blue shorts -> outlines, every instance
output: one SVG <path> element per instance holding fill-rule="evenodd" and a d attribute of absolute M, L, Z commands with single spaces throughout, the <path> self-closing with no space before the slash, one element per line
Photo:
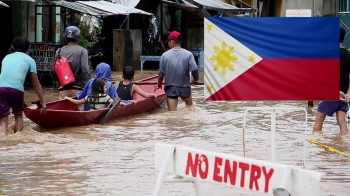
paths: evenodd
<path fill-rule="evenodd" d="M 169 86 L 165 88 L 165 93 L 166 91 L 167 98 L 172 99 L 178 99 L 179 96 L 181 99 L 185 99 L 191 96 L 191 87 L 179 87 L 173 86 Z"/>
<path fill-rule="evenodd" d="M 14 114 L 23 111 L 24 105 L 24 92 L 21 91 L 13 88 L 10 88 L 0 87 L 0 117 L 4 117 L 9 115 L 10 113 L 10 106 L 12 109 L 12 113 Z"/>
<path fill-rule="evenodd" d="M 340 101 L 321 101 L 318 106 L 318 107 L 317 111 L 324 114 L 328 116 L 333 116 L 333 114 L 337 111 L 342 111 L 346 113 L 347 112 L 349 108 L 348 103 L 347 103 Z"/>

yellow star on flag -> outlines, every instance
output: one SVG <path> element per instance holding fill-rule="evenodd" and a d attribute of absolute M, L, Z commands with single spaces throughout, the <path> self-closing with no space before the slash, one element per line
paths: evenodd
<path fill-rule="evenodd" d="M 255 58 L 254 57 L 252 54 L 250 57 L 249 55 L 249 62 L 255 63 L 254 62 Z"/>
<path fill-rule="evenodd" d="M 206 28 L 209 33 L 212 29 L 213 30 L 212 24 L 207 24 L 207 27 Z"/>
<path fill-rule="evenodd" d="M 213 89 L 214 88 L 210 85 L 209 85 L 206 87 L 208 92 L 211 93 Z"/>

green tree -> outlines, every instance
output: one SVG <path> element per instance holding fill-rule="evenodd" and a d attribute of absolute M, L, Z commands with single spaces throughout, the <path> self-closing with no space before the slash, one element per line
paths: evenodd
<path fill-rule="evenodd" d="M 68 24 L 65 26 L 69 26 L 72 25 L 76 26 L 80 29 L 81 33 L 79 41 L 79 45 L 83 47 L 88 49 L 94 46 L 104 38 L 101 35 L 101 27 L 97 27 L 93 26 L 91 30 L 90 25 L 86 24 L 86 23 L 81 21 L 83 15 L 76 13 L 74 15 L 70 15 L 67 11 L 66 13 L 66 20 Z M 61 42 L 63 45 L 64 39 L 64 30 L 61 34 Z M 71 24 L 68 23 L 70 22 Z"/>

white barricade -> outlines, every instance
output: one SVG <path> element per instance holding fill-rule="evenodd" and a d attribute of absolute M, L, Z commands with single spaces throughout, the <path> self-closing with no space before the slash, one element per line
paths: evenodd
<path fill-rule="evenodd" d="M 320 195 L 319 184 L 322 174 L 318 172 L 307 170 L 297 167 L 276 163 L 252 159 L 234 155 L 212 152 L 186 147 L 163 144 L 155 144 L 155 167 L 159 172 L 157 182 L 152 196 L 158 196 L 167 174 L 171 174 L 174 176 L 181 177 L 185 180 L 194 182 L 197 195 L 203 195 L 200 189 L 199 181 L 207 181 L 226 185 L 238 188 L 247 189 L 256 192 L 265 193 L 272 196 L 280 188 L 287 190 L 293 196 L 302 196 L 309 195 L 316 196 Z"/>
<path fill-rule="evenodd" d="M 248 111 L 262 111 L 266 112 L 269 111 L 271 115 L 271 161 L 275 163 L 276 145 L 276 111 L 278 110 L 299 111 L 301 111 L 300 110 L 304 112 L 303 116 L 305 117 L 304 126 L 305 127 L 304 132 L 304 154 L 303 161 L 301 165 L 305 166 L 306 152 L 306 146 L 307 140 L 306 142 L 307 132 L 307 112 L 305 108 L 301 108 L 293 107 L 289 108 L 285 107 L 253 107 L 255 108 L 250 108 L 246 109 L 244 113 L 243 130 L 243 154 L 245 158 L 246 156 L 246 124 Z"/>

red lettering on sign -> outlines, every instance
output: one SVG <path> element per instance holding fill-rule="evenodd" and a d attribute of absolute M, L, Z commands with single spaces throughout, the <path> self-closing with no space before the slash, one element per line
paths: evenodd
<path fill-rule="evenodd" d="M 264 192 L 267 193 L 268 193 L 269 189 L 269 182 L 274 172 L 274 170 L 272 167 L 267 174 L 266 172 L 266 169 L 263 165 L 262 169 L 265 179 L 265 185 Z"/>
<path fill-rule="evenodd" d="M 228 183 L 229 180 L 230 184 L 234 186 L 236 185 L 237 174 L 237 170 L 241 169 L 240 181 L 240 187 L 244 188 L 248 188 L 245 183 L 246 173 L 249 180 L 249 189 L 255 191 L 259 191 L 263 183 L 265 184 L 264 188 L 264 192 L 267 193 L 269 192 L 269 186 L 270 180 L 274 172 L 274 168 L 266 169 L 265 166 L 260 166 L 255 164 L 251 164 L 243 162 L 239 162 L 230 160 L 226 160 L 220 157 L 214 157 L 213 173 L 212 180 L 221 183 Z M 201 179 L 207 179 L 209 171 L 209 161 L 206 155 L 202 154 L 193 154 L 189 152 L 188 155 L 186 169 L 185 174 L 196 178 L 198 174 Z M 259 185 L 259 179 L 261 184 Z M 224 170 L 222 174 L 222 169 Z"/>
<path fill-rule="evenodd" d="M 197 176 L 197 170 L 199 173 L 199 177 L 203 179 L 206 179 L 208 175 L 209 165 L 208 159 L 206 155 L 201 155 L 195 154 L 195 156 L 194 161 L 192 155 L 189 151 L 188 155 L 186 169 L 185 173 L 187 174 L 185 175 L 189 175 L 190 171 L 192 176 L 195 177 Z M 199 169 L 198 167 L 199 165 Z"/>
<path fill-rule="evenodd" d="M 261 175 L 261 170 L 260 166 L 258 166 L 253 164 L 251 165 L 250 180 L 249 187 L 252 191 L 254 185 L 255 185 L 255 189 L 258 191 L 259 191 L 259 187 L 258 180 L 260 179 Z"/>
<path fill-rule="evenodd" d="M 35 49 L 38 50 L 45 50 L 49 47 L 42 45 L 38 46 L 36 46 Z"/>
<path fill-rule="evenodd" d="M 222 176 L 220 176 L 220 167 L 222 164 L 223 159 L 219 157 L 215 157 L 214 168 L 213 176 L 213 180 L 218 182 L 222 182 Z"/>
<path fill-rule="evenodd" d="M 249 170 L 249 164 L 241 162 L 239 164 L 239 168 L 241 168 L 241 179 L 240 186 L 243 187 L 244 187 L 245 183 L 244 185 L 245 181 L 245 172 Z"/>
<path fill-rule="evenodd" d="M 197 176 L 198 159 L 199 155 L 197 154 L 195 154 L 195 160 L 193 160 L 192 155 L 189 151 L 188 155 L 186 169 L 186 175 L 189 175 L 189 171 L 191 170 L 192 176 L 195 177 Z"/>
<path fill-rule="evenodd" d="M 206 155 L 201 155 L 199 161 L 199 175 L 202 179 L 206 179 L 208 175 L 209 167 L 208 159 L 207 159 Z"/>
<path fill-rule="evenodd" d="M 237 162 L 235 161 L 231 161 L 233 162 L 232 169 L 231 167 L 230 160 L 225 160 L 225 164 L 224 177 L 224 182 L 227 183 L 228 177 L 229 177 L 231 185 L 235 186 L 236 182 L 237 166 Z"/>

